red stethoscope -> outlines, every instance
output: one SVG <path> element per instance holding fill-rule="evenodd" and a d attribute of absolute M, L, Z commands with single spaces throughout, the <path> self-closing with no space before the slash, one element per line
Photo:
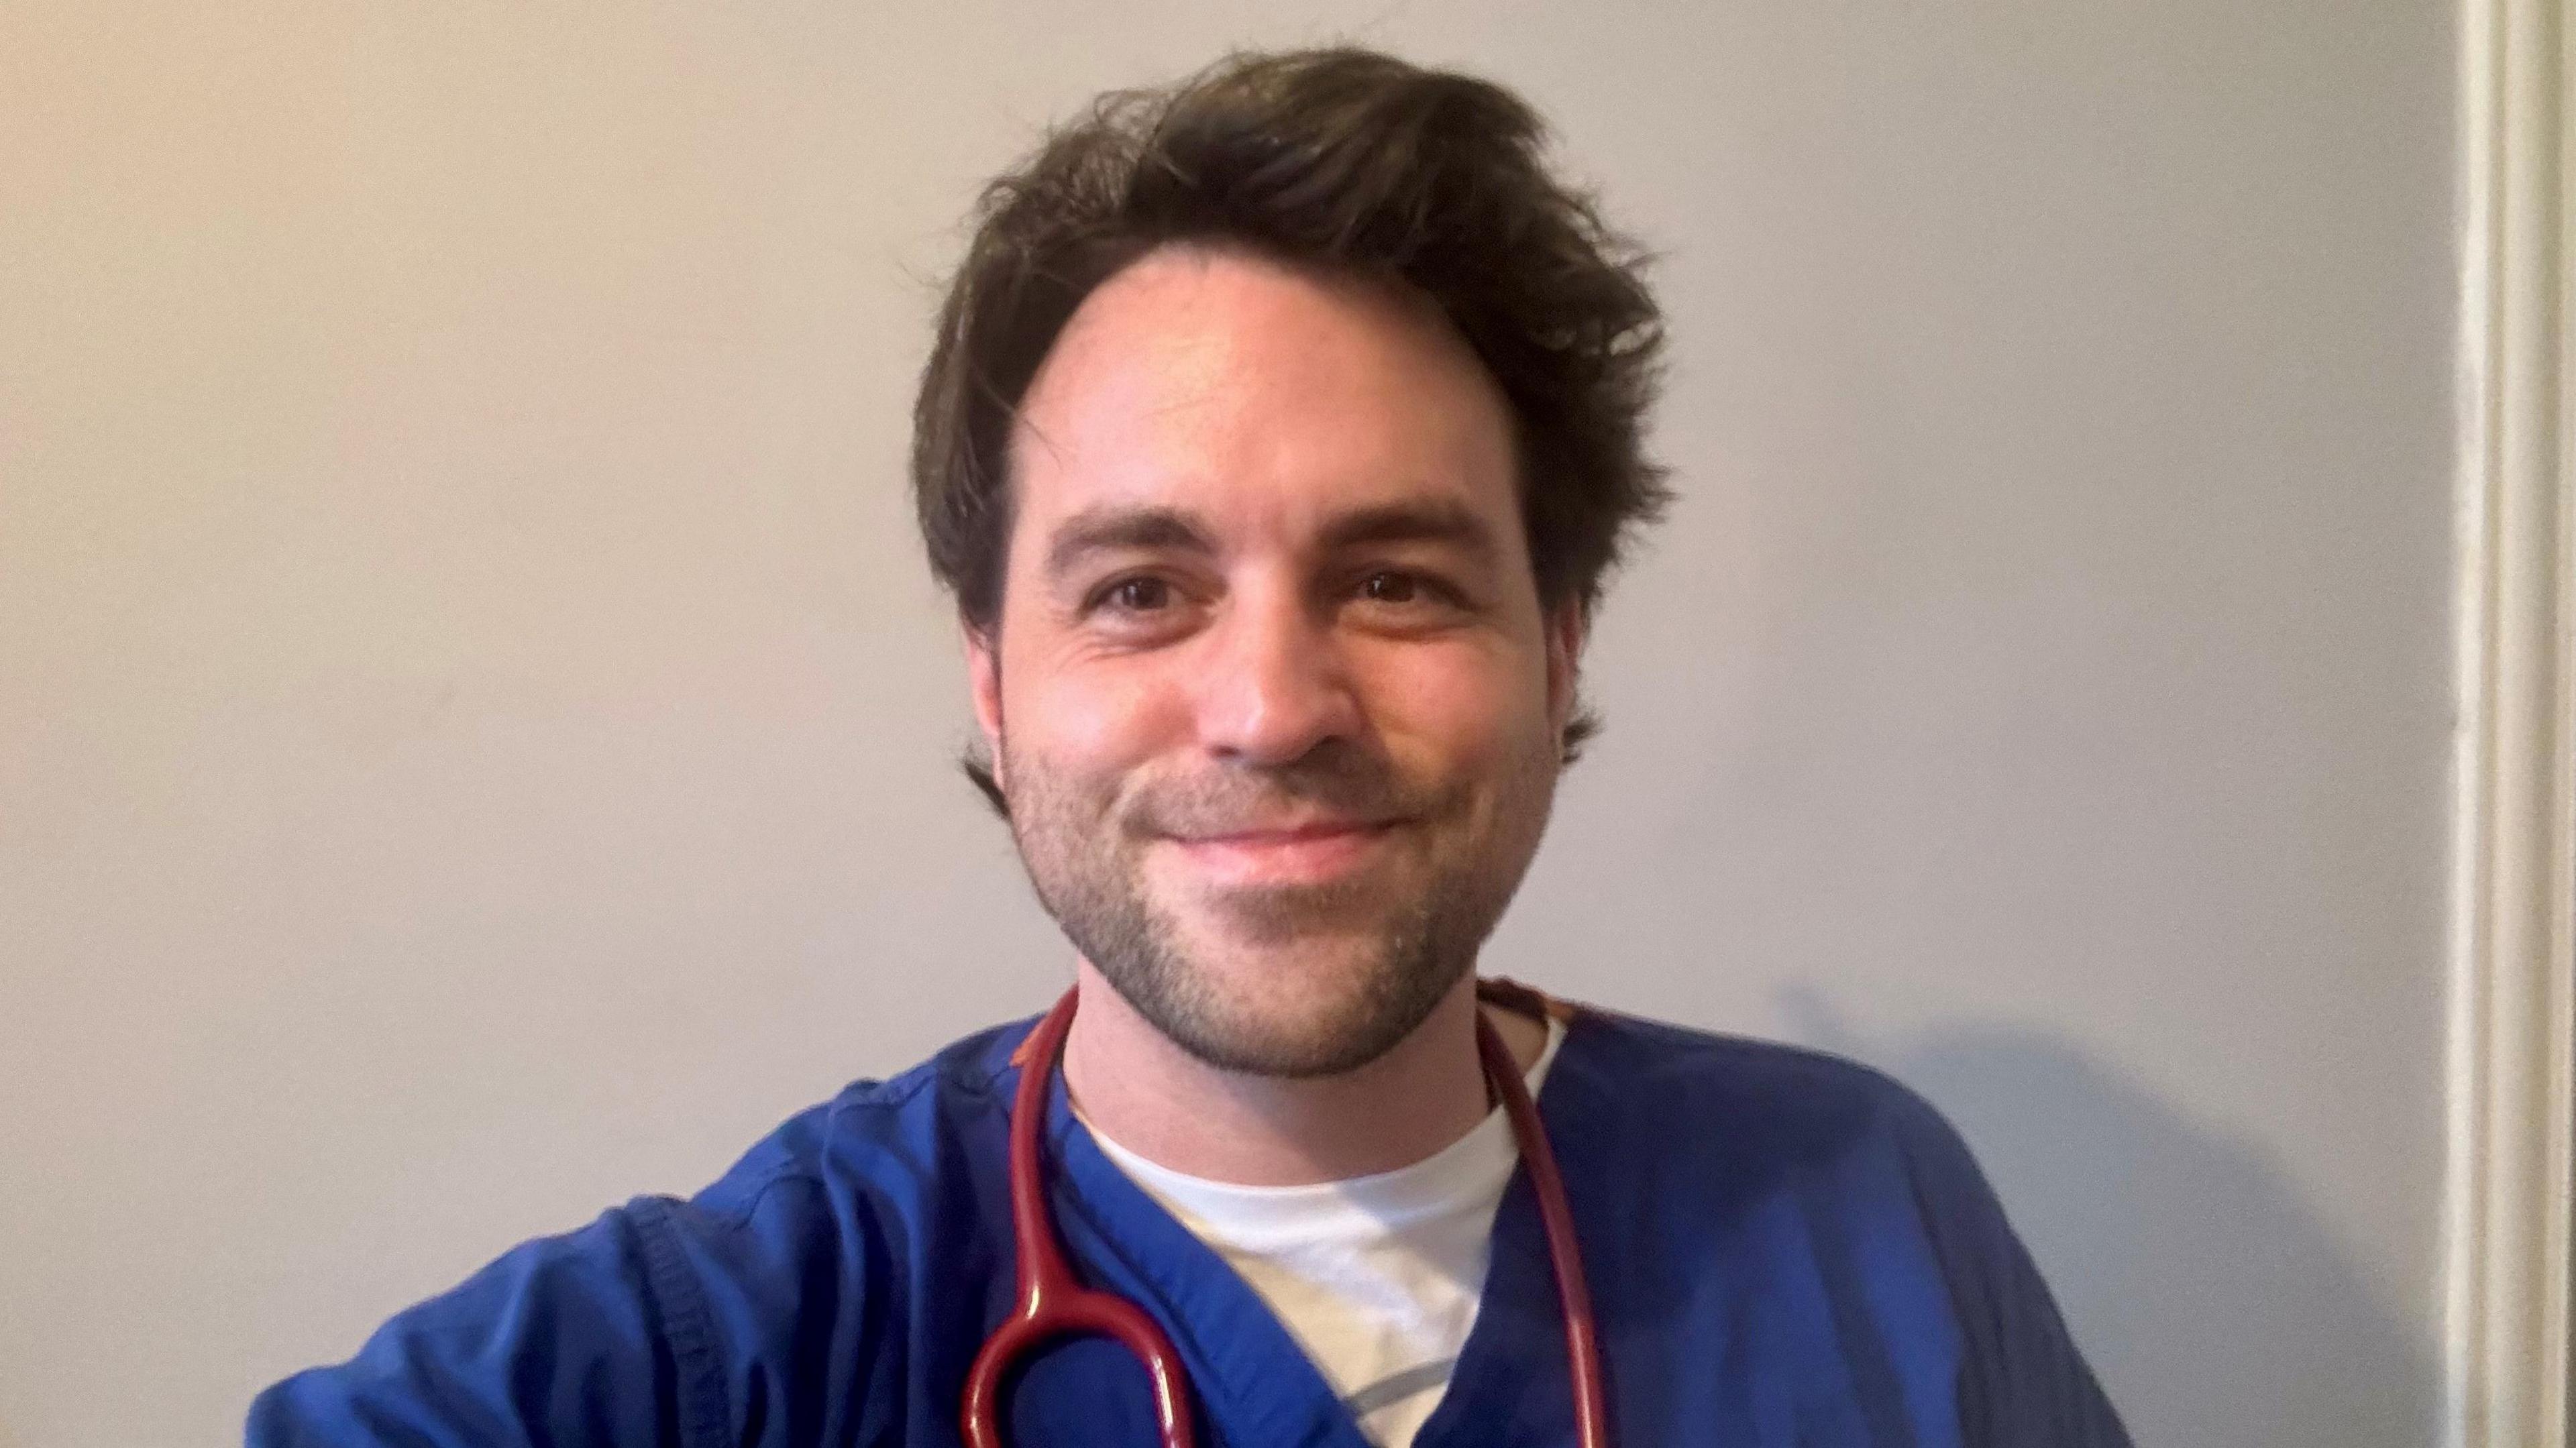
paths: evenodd
<path fill-rule="evenodd" d="M 1077 991 L 1066 992 L 1014 1055 L 1021 1069 L 1010 1126 L 1009 1181 L 1017 1269 L 1018 1307 L 985 1342 L 969 1372 L 963 1400 L 963 1425 L 968 1448 L 1004 1448 L 999 1416 L 1002 1381 L 1012 1365 L 1047 1341 L 1077 1334 L 1114 1338 L 1139 1360 L 1150 1378 L 1162 1448 L 1193 1448 L 1185 1372 L 1168 1338 L 1141 1308 L 1113 1294 L 1081 1287 L 1064 1259 L 1045 1206 L 1040 1147 L 1048 1093 L 1077 1004 Z M 1489 1089 L 1505 1108 L 1536 1197 L 1563 1311 L 1578 1444 L 1583 1448 L 1607 1448 L 1610 1443 L 1595 1323 L 1562 1179 L 1538 1114 L 1509 1049 L 1479 1012 L 1477 1044 Z M 1509 981 L 1486 980 L 1478 983 L 1479 998 L 1510 1008 L 1547 1010 L 1555 1004 L 1538 992 Z"/>

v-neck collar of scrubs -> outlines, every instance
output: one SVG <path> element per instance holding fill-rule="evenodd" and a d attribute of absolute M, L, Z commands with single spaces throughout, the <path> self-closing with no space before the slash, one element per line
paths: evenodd
<path fill-rule="evenodd" d="M 1070 1252 L 1107 1289 L 1133 1298 L 1162 1325 L 1185 1362 L 1202 1417 L 1221 1443 L 1319 1448 L 1372 1448 L 1354 1417 L 1254 1289 L 1120 1170 L 1074 1115 L 1060 1074 L 1049 1090 L 1050 1199 L 1058 1232 Z M 1571 1413 L 1562 1318 L 1551 1261 L 1525 1166 L 1517 1166 L 1496 1213 L 1484 1295 L 1443 1399 L 1414 1440 L 1414 1448 L 1458 1448 L 1502 1442 L 1498 1429 L 1516 1421 L 1535 1420 L 1533 1395 L 1558 1400 L 1570 1434 Z M 1579 1014 L 1571 1021 L 1538 1098 L 1539 1114 L 1562 1161 L 1581 1088 L 1561 1085 L 1584 1044 L 1587 1022 Z"/>

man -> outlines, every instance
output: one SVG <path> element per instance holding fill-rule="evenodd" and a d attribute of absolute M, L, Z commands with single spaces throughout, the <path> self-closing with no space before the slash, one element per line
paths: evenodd
<path fill-rule="evenodd" d="M 640 1199 L 567 1236 L 523 1245 L 456 1290 L 396 1317 L 351 1362 L 276 1385 L 251 1410 L 253 1444 L 956 1444 L 972 1367 L 1041 1250 L 1014 1236 L 1008 1140 L 1024 1082 L 1035 1170 L 1022 1180 L 1076 1279 L 1139 1306 L 1172 1356 L 1171 1410 L 1202 1443 L 1429 1447 L 1577 1442 L 1576 1306 L 1588 1288 L 1607 1432 L 1627 1444 L 2123 1444 L 2126 1438 L 1960 1141 L 1919 1099 L 1855 1065 L 1479 989 L 1473 963 L 1537 848 L 1557 776 L 1587 729 L 1576 669 L 1606 568 L 1665 495 L 1639 444 L 1660 332 L 1632 252 L 1540 164 L 1537 119 L 1499 88 L 1353 50 L 1235 59 L 1172 91 L 1111 97 L 992 188 L 944 311 L 918 404 L 914 480 L 934 571 L 958 596 L 982 748 L 968 769 L 1009 821 L 1036 892 L 1079 952 L 1060 1068 L 1026 1023 L 989 1031 L 795 1119 L 694 1200 Z M 988 1385 L 1003 1440 L 1033 1445 L 1154 1443 L 1158 1397 L 1126 1345 L 1086 1333 L 1042 1342 Z M 1553 1245 L 1542 1180 L 1560 1185 L 1571 1237 Z M 1509 1119 L 1519 1084 L 1538 1097 L 1533 1136 Z"/>

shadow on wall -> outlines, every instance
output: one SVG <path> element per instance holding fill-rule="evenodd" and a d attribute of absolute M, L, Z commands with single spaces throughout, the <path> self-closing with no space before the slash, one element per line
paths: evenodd
<path fill-rule="evenodd" d="M 1877 1064 L 1935 1102 L 1967 1138 L 2052 1286 L 2079 1342 L 2140 1444 L 2263 1448 L 2415 1448 L 2431 1439 L 2437 1403 L 2435 1365 L 2395 1313 L 2375 1297 L 2332 1232 L 2258 1149 L 2204 1129 L 2059 1041 L 2012 1028 L 1973 1026 L 1887 1043 L 1861 1040 L 1821 998 L 1801 991 L 1781 1000 L 1782 1017 L 1810 1044 Z"/>

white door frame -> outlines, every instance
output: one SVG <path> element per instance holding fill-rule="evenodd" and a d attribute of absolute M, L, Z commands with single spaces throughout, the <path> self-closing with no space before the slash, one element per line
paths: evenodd
<path fill-rule="evenodd" d="M 2455 793 L 2449 973 L 2447 1162 L 2444 1203 L 2444 1443 L 2450 1448 L 2570 1448 L 2571 1096 L 2576 1083 L 2576 932 L 2570 932 L 2571 870 L 2576 870 L 2576 803 L 2571 803 L 2571 722 L 2576 720 L 2576 596 L 2568 471 L 2576 456 L 2576 398 L 2567 326 L 2576 115 L 2562 94 L 2570 66 L 2564 0 L 2462 0 L 2461 425 L 2457 517 Z"/>

